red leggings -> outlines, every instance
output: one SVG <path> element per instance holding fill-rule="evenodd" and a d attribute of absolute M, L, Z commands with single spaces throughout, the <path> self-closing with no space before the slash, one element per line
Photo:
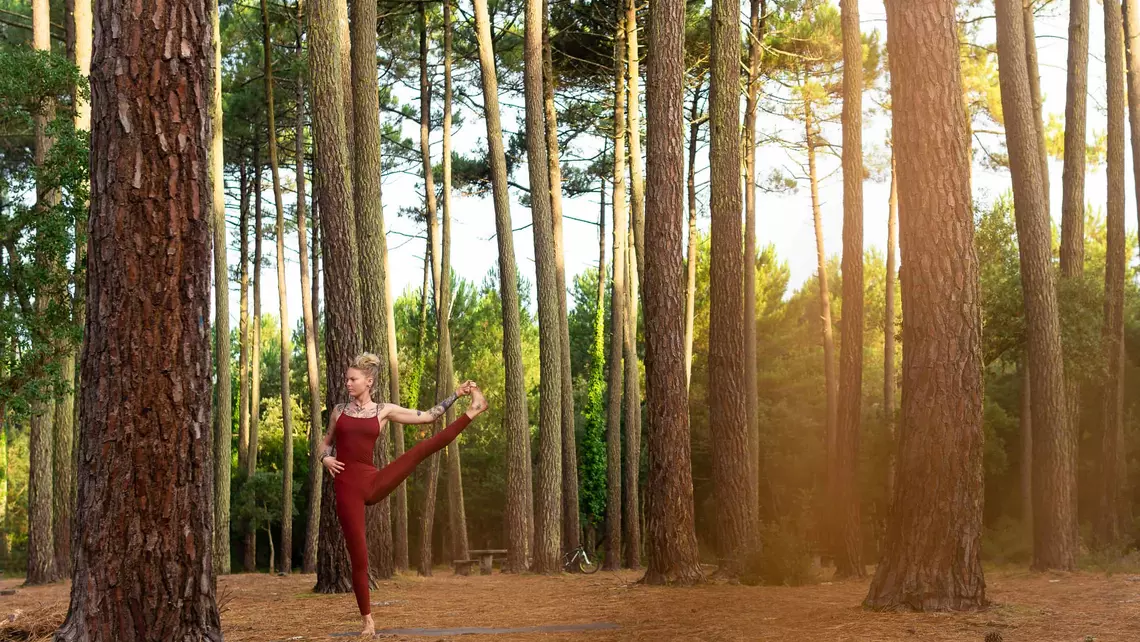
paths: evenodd
<path fill-rule="evenodd" d="M 445 447 L 465 429 L 472 420 L 464 413 L 445 429 L 432 436 L 421 441 L 380 471 L 369 465 L 352 461 L 346 462 L 344 470 L 334 478 L 336 509 L 351 561 L 353 590 L 362 616 L 370 614 L 369 566 L 365 525 L 365 506 L 380 502 L 411 474 L 419 463 Z"/>

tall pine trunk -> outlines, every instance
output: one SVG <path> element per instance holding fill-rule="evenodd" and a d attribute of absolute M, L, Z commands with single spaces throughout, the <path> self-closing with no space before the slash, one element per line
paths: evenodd
<path fill-rule="evenodd" d="M 246 161 L 243 154 L 239 161 L 240 202 L 239 221 L 239 255 L 240 273 L 239 318 L 239 421 L 238 444 L 238 473 L 244 476 L 247 466 L 250 412 L 250 351 L 249 302 L 250 271 L 249 252 L 249 218 L 252 187 L 249 179 Z"/>
<path fill-rule="evenodd" d="M 832 543 L 837 575 L 841 577 L 863 577 L 865 573 L 862 557 L 862 530 L 857 472 L 862 413 L 862 388 L 864 312 L 863 243 L 863 189 L 862 126 L 863 54 L 857 0 L 841 0 L 843 52 L 842 159 L 844 221 L 843 225 L 842 290 L 843 313 L 841 318 L 840 381 L 836 448 L 831 477 L 833 481 L 830 512 L 833 520 Z"/>
<path fill-rule="evenodd" d="M 229 322 L 229 276 L 227 258 L 228 245 L 227 241 L 223 141 L 222 75 L 221 70 L 221 39 L 217 0 L 208 0 L 208 10 L 211 17 L 213 48 L 211 100 L 211 127 L 210 174 L 212 188 L 215 330 L 214 356 L 216 367 L 216 391 L 214 417 L 214 467 L 214 515 L 213 544 L 215 575 L 229 574 L 231 568 L 230 551 L 230 505 L 233 434 L 230 327 Z M 77 6 L 86 4 L 88 0 L 77 0 Z M 83 31 L 77 21 L 77 33 Z"/>
<path fill-rule="evenodd" d="M 1020 0 L 998 0 L 996 4 L 1000 85 L 1012 176 L 1027 330 L 1033 416 L 1034 569 L 1069 569 L 1074 568 L 1077 549 L 1075 522 L 1075 441 L 1071 434 L 1066 404 L 1057 299 L 1051 263 L 1050 226 L 1042 179 L 1044 171 L 1038 149 L 1032 98 L 1027 67 L 1023 14 Z"/>
<path fill-rule="evenodd" d="M 974 250 L 966 127 L 954 0 L 914 3 L 907 0 L 886 1 L 893 110 L 893 143 L 898 173 L 903 306 L 903 389 L 897 478 L 885 546 L 864 606 L 875 609 L 924 611 L 981 608 L 987 603 L 980 554 L 983 494 L 981 322 L 977 258 Z"/>
<path fill-rule="evenodd" d="M 650 5 L 649 49 L 654 52 L 647 64 L 647 179 L 654 198 L 647 202 L 645 236 L 644 275 L 646 346 L 648 476 L 646 486 L 647 584 L 690 584 L 702 578 L 695 532 L 689 429 L 682 296 L 678 287 L 682 279 L 681 251 L 684 210 L 681 179 L 684 168 L 683 106 L 685 7 L 683 0 L 659 0 Z"/>
<path fill-rule="evenodd" d="M 348 401 L 343 379 L 345 371 L 362 349 L 361 334 L 360 294 L 356 284 L 359 272 L 351 182 L 348 170 L 350 155 L 347 137 L 342 50 L 347 46 L 339 26 L 347 21 L 345 5 L 337 0 L 313 0 L 310 13 L 309 61 L 314 113 L 322 114 L 312 122 L 316 149 L 316 190 L 320 206 L 321 254 L 325 259 L 326 312 L 325 319 L 327 389 L 326 408 Z M 318 544 L 317 581 L 314 591 L 321 593 L 338 593 L 351 591 L 349 560 L 337 514 L 331 476 L 325 476 L 322 483 L 320 539 Z"/>
<path fill-rule="evenodd" d="M 529 566 L 533 507 L 531 501 L 530 440 L 521 348 L 520 313 L 516 262 L 514 255 L 507 170 L 500 114 L 493 44 L 487 0 L 474 0 L 475 19 L 478 42 L 482 91 L 484 100 L 489 160 L 499 256 L 499 280 L 503 330 L 503 354 L 505 362 L 505 429 L 507 440 L 507 459 L 506 528 L 508 555 L 504 571 L 521 573 Z"/>
<path fill-rule="evenodd" d="M 636 0 L 623 0 L 626 17 L 624 25 L 626 33 L 628 98 L 626 111 L 628 123 L 627 132 L 629 143 L 630 203 L 630 223 L 632 230 L 632 246 L 638 258 L 644 257 L 644 228 L 645 194 L 641 147 L 640 116 L 640 87 L 638 29 L 636 7 Z M 642 266 L 638 263 L 635 268 L 638 283 L 644 277 Z M 634 282 L 631 274 L 630 283 Z"/>
<path fill-rule="evenodd" d="M 165 13 L 141 15 L 130 5 L 98 0 L 95 5 L 96 48 L 91 82 L 93 90 L 91 253 L 88 294 L 87 341 L 82 359 L 83 380 L 79 461 L 99 463 L 79 469 L 76 523 L 84 525 L 75 539 L 75 565 L 69 612 L 56 641 L 222 640 L 213 572 L 213 429 L 210 419 L 211 393 L 209 307 L 213 217 L 201 215 L 213 200 L 209 173 L 212 30 L 204 0 L 178 0 Z M 134 43 L 138 51 L 162 51 L 170 33 L 184 33 L 177 63 L 135 66 L 136 50 L 118 43 Z M 123 480 L 139 480 L 128 493 L 116 492 Z M 136 275 L 162 275 L 140 286 Z M 139 236 L 163 241 L 137 247 Z M 116 176 L 135 176 L 134 182 L 112 180 Z M 156 313 L 169 322 L 153 323 Z M 152 210 L 169 216 L 147 216 Z"/>
<path fill-rule="evenodd" d="M 1040 160 L 1042 182 L 1041 187 L 1044 197 L 1046 212 L 1050 211 L 1050 196 L 1048 164 L 1044 127 L 1043 101 L 1040 84 L 1040 75 L 1035 30 L 1035 18 L 1033 10 L 1034 0 L 1021 0 L 1023 10 L 1021 15 L 1024 25 L 1026 61 L 1033 112 L 1034 124 L 1036 135 L 1036 147 Z"/>
<path fill-rule="evenodd" d="M 524 83 L 527 159 L 530 181 L 537 286 L 540 353 L 540 450 L 538 464 L 538 489 L 535 513 L 535 538 L 533 570 L 539 573 L 555 573 L 561 570 L 562 455 L 561 400 L 562 354 L 557 275 L 554 256 L 553 223 L 550 207 L 550 189 L 542 81 L 542 0 L 527 0 L 525 11 L 524 57 Z"/>
<path fill-rule="evenodd" d="M 572 373 L 570 355 L 570 342 L 563 233 L 562 181 L 558 135 L 557 114 L 549 21 L 549 0 L 543 0 L 543 93 L 550 186 L 556 280 L 558 285 L 561 355 L 562 500 L 562 551 L 567 552 L 577 549 L 581 543 L 579 504 L 577 447 L 575 441 L 575 415 Z"/>
<path fill-rule="evenodd" d="M 623 379 L 623 359 L 626 297 L 626 271 L 625 250 L 629 228 L 626 195 L 625 160 L 625 52 L 623 16 L 618 16 L 615 42 L 614 65 L 615 84 L 613 121 L 614 125 L 613 224 L 613 265 L 612 270 L 610 359 L 608 371 L 607 434 L 607 489 L 605 570 L 619 570 L 622 564 L 622 457 L 621 420 Z"/>
<path fill-rule="evenodd" d="M 356 231 L 359 251 L 360 291 L 364 350 L 377 354 L 383 363 L 387 361 L 386 274 L 380 248 L 383 232 L 381 182 L 382 176 L 378 86 L 376 64 L 377 34 L 377 5 L 372 2 L 351 2 L 351 87 L 354 125 L 352 181 Z M 367 537 L 371 572 L 377 577 L 389 579 L 394 571 L 390 502 L 386 499 L 366 508 Z M 390 434 L 384 430 L 374 444 L 374 464 L 380 469 L 389 462 Z M 375 402 L 396 401 L 387 397 L 390 391 L 388 370 L 381 367 L 372 392 Z"/>
<path fill-rule="evenodd" d="M 623 338 L 624 362 L 623 393 L 625 443 L 623 469 L 623 519 L 624 567 L 638 571 L 641 567 L 641 513 L 639 504 L 640 486 L 639 480 L 641 452 L 641 404 L 639 360 L 636 346 L 637 328 L 638 272 L 635 242 L 626 243 L 626 254 L 627 296 Z M 631 216 L 630 225 L 630 236 L 634 236 L 635 227 Z M 637 173 L 632 171 L 631 177 Z"/>
<path fill-rule="evenodd" d="M 738 5 L 727 0 L 714 0 L 712 6 L 710 110 L 711 250 L 710 287 L 710 412 L 716 419 L 713 425 L 713 477 L 717 509 L 717 533 L 721 572 L 730 577 L 740 574 L 755 533 L 752 529 L 756 507 L 748 505 L 750 472 L 748 428 L 745 403 L 744 323 L 742 226 L 740 118 L 739 94 L 741 49 Z"/>
<path fill-rule="evenodd" d="M 1129 128 L 1131 132 L 1131 149 L 1133 159 L 1140 158 L 1140 0 L 1123 0 L 1124 39 L 1127 73 L 1127 96 Z M 1140 163 L 1133 161 L 1134 182 L 1136 187 L 1140 187 Z M 1137 199 L 1137 221 L 1140 226 L 1140 199 Z M 1087 23 L 1087 0 L 1073 0 L 1086 2 L 1085 13 Z M 1083 59 L 1087 66 L 1087 56 Z"/>
<path fill-rule="evenodd" d="M 763 11 L 760 0 L 750 0 L 749 52 L 747 92 L 744 120 L 744 178 L 745 218 L 744 241 L 744 347 L 745 379 L 744 383 L 749 452 L 748 505 L 754 521 L 750 528 L 759 528 L 760 450 L 760 439 L 758 409 L 756 314 L 756 210 L 757 113 L 759 88 L 759 67 L 763 34 L 761 24 Z"/>
<path fill-rule="evenodd" d="M 886 495 L 888 512 L 894 496 L 897 443 L 896 401 L 897 377 L 895 367 L 896 349 L 895 345 L 896 317 L 895 302 L 897 297 L 898 271 L 897 251 L 898 243 L 898 189 L 896 153 L 892 139 L 890 191 L 888 206 L 888 234 L 886 284 L 885 289 L 884 340 L 883 417 L 888 436 L 889 451 L 886 475 L 887 487 Z"/>
<path fill-rule="evenodd" d="M 263 233 L 262 202 L 262 168 L 259 138 L 255 130 L 254 143 L 254 185 L 251 197 L 253 201 L 254 221 L 254 253 L 252 275 L 253 292 L 252 297 L 253 315 L 251 333 L 251 380 L 249 438 L 247 450 L 245 473 L 247 480 L 255 474 L 257 470 L 259 427 L 260 422 L 261 346 L 261 330 L 262 326 L 261 305 L 262 263 L 263 259 L 262 242 Z M 257 568 L 256 563 L 256 548 L 257 532 L 251 524 L 246 533 L 244 551 L 244 572 L 255 572 Z"/>
<path fill-rule="evenodd" d="M 1107 138 L 1107 212 L 1106 225 L 1107 239 L 1103 338 L 1106 369 L 1103 385 L 1103 418 L 1100 503 L 1096 523 L 1096 540 L 1099 545 L 1107 547 L 1119 544 L 1129 518 L 1130 495 L 1127 491 L 1128 479 L 1126 468 L 1124 426 L 1124 285 L 1127 264 L 1125 230 L 1125 132 L 1124 31 L 1120 0 L 1106 0 L 1104 4 L 1105 52 L 1106 63 L 1108 127 Z"/>
<path fill-rule="evenodd" d="M 28 499 L 27 585 L 47 584 L 59 578 L 55 557 L 55 528 L 53 524 L 54 488 L 53 454 L 55 405 L 53 401 L 37 401 L 32 404 L 29 443 Z M 55 107 L 50 100 L 35 117 L 34 162 L 37 167 L 42 167 L 53 142 L 47 131 L 48 126 L 54 118 Z M 33 0 L 33 45 L 36 50 L 51 52 L 49 0 Z M 36 208 L 50 207 L 57 202 L 58 195 L 41 184 L 36 184 Z M 45 314 L 51 293 L 45 290 L 36 292 L 36 313 Z M 38 255 L 35 260 L 40 269 L 47 269 Z M 40 348 L 51 351 L 51 347 L 45 345 Z M 48 341 L 37 337 L 37 342 Z"/>
<path fill-rule="evenodd" d="M 691 383 L 691 377 L 693 353 L 696 281 L 698 256 L 697 201 L 695 176 L 701 119 L 699 109 L 699 103 L 704 82 L 703 71 L 698 77 L 691 104 L 689 116 L 689 127 L 687 181 L 688 226 L 687 230 L 686 269 L 685 335 L 684 339 L 686 384 L 686 391 Z"/>

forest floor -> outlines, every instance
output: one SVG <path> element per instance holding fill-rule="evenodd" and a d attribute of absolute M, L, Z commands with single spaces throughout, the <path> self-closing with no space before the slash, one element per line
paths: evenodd
<path fill-rule="evenodd" d="M 371 595 L 380 640 L 439 640 L 453 637 L 444 630 L 422 636 L 386 632 L 398 629 L 517 628 L 549 625 L 564 626 L 595 623 L 613 626 L 576 632 L 475 634 L 462 636 L 462 640 L 497 642 L 535 640 L 609 641 L 614 640 L 779 640 L 799 642 L 877 641 L 881 640 L 982 642 L 988 632 L 1000 632 L 1003 642 L 1104 641 L 1140 640 L 1140 576 L 1083 573 L 1041 574 L 1010 570 L 987 569 L 987 592 L 994 605 L 985 611 L 955 614 L 880 614 L 860 609 L 869 581 L 856 580 L 797 587 L 750 587 L 718 583 L 691 588 L 656 588 L 636 584 L 641 574 L 628 572 L 548 577 L 503 575 L 459 577 L 442 568 L 431 578 L 404 576 L 382 583 Z M 355 639 L 359 624 L 352 595 L 313 595 L 314 575 L 243 574 L 219 578 L 218 593 L 225 639 L 231 642 L 264 642 Z M 0 596 L 0 642 L 44 639 L 66 614 L 69 592 L 68 584 L 21 589 L 19 580 L 0 580 L 0 589 L 18 589 L 14 595 Z M 40 625 L 39 637 L 18 634 L 34 622 Z"/>

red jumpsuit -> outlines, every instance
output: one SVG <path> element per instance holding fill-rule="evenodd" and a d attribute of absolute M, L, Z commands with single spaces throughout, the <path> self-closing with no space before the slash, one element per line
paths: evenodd
<path fill-rule="evenodd" d="M 381 427 L 378 416 L 360 418 L 341 413 L 335 424 L 335 440 L 337 447 L 337 460 L 344 464 L 344 469 L 334 477 L 336 508 L 351 561 L 353 590 L 362 616 L 370 613 L 369 567 L 365 526 L 365 506 L 379 503 L 413 472 L 417 465 L 429 456 L 444 448 L 466 428 L 471 420 L 465 413 L 442 431 L 420 442 L 380 471 L 373 466 L 373 449 Z"/>

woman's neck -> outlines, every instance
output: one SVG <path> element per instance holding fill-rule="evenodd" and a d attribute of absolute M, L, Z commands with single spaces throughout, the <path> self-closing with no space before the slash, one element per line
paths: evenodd
<path fill-rule="evenodd" d="M 353 398 L 354 403 L 360 408 L 364 408 L 368 406 L 371 402 L 370 393 L 366 392 L 359 396 Z"/>

